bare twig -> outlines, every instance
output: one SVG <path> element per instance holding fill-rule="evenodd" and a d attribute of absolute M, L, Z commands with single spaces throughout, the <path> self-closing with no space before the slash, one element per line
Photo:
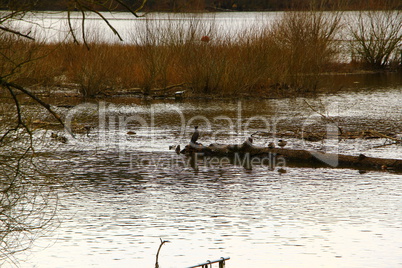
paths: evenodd
<path fill-rule="evenodd" d="M 124 41 L 120 34 L 104 15 L 90 5 L 85 4 L 85 1 L 77 0 L 71 0 L 71 3 L 75 4 L 71 6 L 76 6 L 81 13 L 81 31 L 82 41 L 88 50 L 90 47 L 87 40 L 85 30 L 85 25 L 86 17 L 85 10 L 95 14 L 101 18 L 107 25 L 110 30 L 118 37 L 120 41 Z M 123 6 L 125 9 L 136 17 L 142 17 L 137 14 L 146 4 L 147 0 L 142 0 L 141 5 L 137 9 L 133 9 L 123 1 L 119 0 L 114 0 L 116 4 Z M 67 14 L 67 18 L 69 30 L 75 43 L 79 43 L 73 27 L 71 23 L 71 10 L 68 10 Z M 111 1 L 109 6 L 106 6 L 106 1 L 93 1 L 94 2 L 90 4 L 94 4 L 102 7 L 111 12 L 114 8 L 110 6 L 114 3 Z"/>
<path fill-rule="evenodd" d="M 372 130 L 369 130 L 369 132 L 377 136 L 391 140 L 395 141 L 395 143 L 402 143 L 402 140 L 401 140 L 397 138 L 391 137 L 382 133 Z"/>
<path fill-rule="evenodd" d="M 90 11 L 96 14 L 101 18 L 102 18 L 102 19 L 112 31 L 115 35 L 117 35 L 120 41 L 124 41 L 123 40 L 121 36 L 117 30 L 112 26 L 107 18 L 106 18 L 99 12 L 98 11 L 86 6 L 83 7 Z"/>
<path fill-rule="evenodd" d="M 78 44 L 79 43 L 78 41 L 75 33 L 71 23 L 71 12 L 69 9 L 67 12 L 67 19 L 69 28 L 69 32 L 71 33 L 74 43 Z"/>
<path fill-rule="evenodd" d="M 2 26 L 0 26 L 0 30 L 12 33 L 13 34 L 26 38 L 32 40 L 36 40 L 32 37 L 28 35 L 30 34 L 25 34 L 18 31 L 13 30 L 9 28 Z"/>
<path fill-rule="evenodd" d="M 268 135 L 273 134 L 268 132 L 262 131 L 257 131 L 250 135 L 252 137 L 255 135 L 259 134 Z"/>
<path fill-rule="evenodd" d="M 57 113 L 53 111 L 49 104 L 43 101 L 34 94 L 32 93 L 28 90 L 19 85 L 13 83 L 7 82 L 1 79 L 0 80 L 0 85 L 6 86 L 8 88 L 14 88 L 20 91 L 25 94 L 31 98 L 46 109 L 50 114 L 52 114 L 55 119 L 68 131 L 70 135 L 74 137 L 74 135 L 69 128 L 65 125 L 63 121 Z"/>
<path fill-rule="evenodd" d="M 164 87 L 165 88 L 161 88 L 153 89 L 152 92 L 167 91 L 173 89 L 177 87 L 182 87 L 186 84 L 184 83 L 178 83 L 180 84 L 176 84 Z"/>
<path fill-rule="evenodd" d="M 137 14 L 137 12 L 138 12 L 143 9 L 143 8 L 145 5 L 147 1 L 148 0 L 143 0 L 141 6 L 134 10 L 131 8 L 126 4 L 122 1 L 120 0 L 116 0 L 116 2 L 123 6 L 125 8 L 136 17 L 142 17 Z"/>
<path fill-rule="evenodd" d="M 156 259 L 155 268 L 159 268 L 158 260 L 160 251 L 163 245 L 166 243 L 171 242 L 169 241 L 160 239 L 161 243 L 159 246 L 156 256 Z"/>
<path fill-rule="evenodd" d="M 303 101 L 308 105 L 311 110 L 318 114 L 326 121 L 333 123 L 338 129 L 341 135 L 343 134 L 343 133 L 342 129 L 338 126 L 338 124 L 334 119 L 330 117 L 325 115 L 317 110 L 305 100 Z"/>

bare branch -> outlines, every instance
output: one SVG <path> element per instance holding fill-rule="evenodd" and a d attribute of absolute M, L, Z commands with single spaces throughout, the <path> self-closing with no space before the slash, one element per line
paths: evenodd
<path fill-rule="evenodd" d="M 74 43 L 78 44 L 79 43 L 76 36 L 73 28 L 71 22 L 71 14 L 69 9 L 67 12 L 67 19 L 69 28 L 69 32 L 70 32 L 73 38 Z"/>
<path fill-rule="evenodd" d="M 87 9 L 87 10 L 92 12 L 96 14 L 100 17 L 102 18 L 102 19 L 108 26 L 113 32 L 116 36 L 117 35 L 120 40 L 120 41 L 124 41 L 123 40 L 119 33 L 110 23 L 101 13 L 94 9 L 90 8 L 86 6 L 83 7 Z"/>
<path fill-rule="evenodd" d="M 85 32 L 85 21 L 86 17 L 85 12 L 81 7 L 82 21 L 82 27 L 81 32 L 82 30 L 82 35 L 83 41 L 87 49 L 89 50 L 90 48 L 87 42 Z"/>
<path fill-rule="evenodd" d="M 324 118 L 324 120 L 333 124 L 338 128 L 340 134 L 344 134 L 343 133 L 342 129 L 338 126 L 337 122 L 332 118 L 328 116 L 325 115 L 317 110 L 305 100 L 304 101 L 308 106 L 311 110 L 320 115 L 323 120 Z"/>
<path fill-rule="evenodd" d="M 143 0 L 142 4 L 135 10 L 132 9 L 126 4 L 122 1 L 120 0 L 114 0 L 124 7 L 131 13 L 136 17 L 142 17 L 137 14 L 137 12 L 138 12 L 143 9 L 143 8 L 145 5 L 147 1 L 148 0 Z"/>
<path fill-rule="evenodd" d="M 53 111 L 48 103 L 46 103 L 39 98 L 28 90 L 19 85 L 13 83 L 7 82 L 1 79 L 0 82 L 1 85 L 8 87 L 14 88 L 20 91 L 25 94 L 31 98 L 46 109 L 49 113 L 53 115 L 53 116 L 69 133 L 71 135 L 74 137 L 74 135 L 69 128 L 65 125 L 63 121 L 57 113 Z"/>
<path fill-rule="evenodd" d="M 2 26 L 0 26 L 0 30 L 2 30 L 8 32 L 9 32 L 18 36 L 19 36 L 32 40 L 36 40 L 33 37 L 29 36 L 29 32 L 28 34 L 24 34 L 18 31 L 13 30 L 9 28 Z"/>
<path fill-rule="evenodd" d="M 158 257 L 159 259 L 159 254 L 161 249 L 164 244 L 170 242 L 170 241 L 160 239 L 161 243 L 160 244 L 156 255 L 156 259 L 155 268 L 159 268 Z"/>

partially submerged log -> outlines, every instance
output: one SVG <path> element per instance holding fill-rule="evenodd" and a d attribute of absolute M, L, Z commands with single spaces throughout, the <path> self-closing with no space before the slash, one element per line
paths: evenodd
<path fill-rule="evenodd" d="M 201 144 L 188 144 L 180 153 L 190 156 L 213 157 L 225 157 L 243 159 L 246 157 L 250 160 L 254 158 L 284 158 L 287 163 L 298 163 L 313 166 L 321 166 L 345 168 L 366 169 L 392 170 L 402 172 L 402 160 L 398 159 L 386 159 L 382 158 L 368 157 L 362 154 L 355 156 L 346 155 L 313 151 L 291 149 L 262 147 L 255 146 L 251 143 L 247 141 L 240 145 L 235 144 L 235 145 L 211 144 L 208 146 L 204 146 Z"/>

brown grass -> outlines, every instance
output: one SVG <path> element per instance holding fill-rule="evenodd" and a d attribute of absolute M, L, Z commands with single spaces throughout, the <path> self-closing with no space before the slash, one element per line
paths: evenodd
<path fill-rule="evenodd" d="M 316 90 L 319 86 L 321 73 L 331 71 L 338 65 L 336 58 L 338 51 L 333 40 L 336 33 L 341 27 L 338 12 L 331 16 L 318 11 L 309 12 L 288 12 L 274 25 L 262 29 L 250 27 L 248 31 L 240 33 L 234 37 L 216 38 L 217 30 L 213 23 L 207 24 L 200 19 L 194 18 L 184 26 L 175 20 L 163 25 L 152 25 L 155 21 L 148 21 L 144 28 L 133 29 L 131 44 L 111 44 L 102 42 L 95 36 L 89 43 L 90 49 L 69 41 L 55 44 L 34 43 L 12 38 L 13 44 L 3 36 L 1 39 L 2 49 L 13 61 L 3 59 L 0 68 L 2 74 L 13 72 L 12 78 L 26 85 L 53 86 L 63 84 L 74 84 L 78 86 L 83 97 L 90 97 L 107 90 L 139 88 L 146 94 L 155 89 L 162 89 L 172 85 L 184 83 L 189 95 L 210 95 L 227 96 L 285 94 L 301 93 Z M 27 62 L 19 67 L 11 62 Z"/>

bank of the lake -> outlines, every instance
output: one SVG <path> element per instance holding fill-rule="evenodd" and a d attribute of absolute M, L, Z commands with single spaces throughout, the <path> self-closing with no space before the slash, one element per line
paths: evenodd
<path fill-rule="evenodd" d="M 13 80 L 28 87 L 64 88 L 70 86 L 76 88 L 81 96 L 117 95 L 125 91 L 133 94 L 171 96 L 178 91 L 185 91 L 186 97 L 212 96 L 217 97 L 275 97 L 297 95 L 319 92 L 324 84 L 335 89 L 336 85 L 328 85 L 328 73 L 392 72 L 400 69 L 401 57 L 398 46 L 375 39 L 372 44 L 365 43 L 366 37 L 359 27 L 368 27 L 371 21 L 381 29 L 398 29 L 402 17 L 397 11 L 389 13 L 383 11 L 374 14 L 350 12 L 249 12 L 205 14 L 190 14 L 160 13 L 150 14 L 143 18 L 133 19 L 129 13 L 104 14 L 125 40 L 117 41 L 110 30 L 103 26 L 95 15 L 86 17 L 88 27 L 82 30 L 80 13 L 72 14 L 72 22 L 77 32 L 84 31 L 85 35 L 75 35 L 81 45 L 75 44 L 65 25 L 66 13 L 39 13 L 29 17 L 33 24 L 20 23 L 19 27 L 25 31 L 37 24 L 49 25 L 43 28 L 35 28 L 37 42 L 8 39 L 7 61 L 19 55 L 27 61 L 14 76 Z M 401 40 L 401 35 L 389 36 L 389 40 Z M 373 37 L 379 29 L 369 29 Z M 384 19 L 388 26 L 382 24 Z"/>

